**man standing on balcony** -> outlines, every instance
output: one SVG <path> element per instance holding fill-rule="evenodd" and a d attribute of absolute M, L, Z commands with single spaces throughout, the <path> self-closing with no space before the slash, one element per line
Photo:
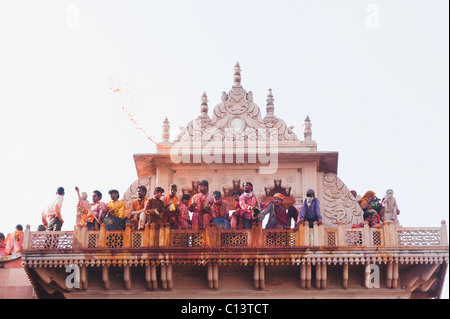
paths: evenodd
<path fill-rule="evenodd" d="M 145 205 L 144 211 L 140 213 L 139 230 L 143 230 L 146 224 L 155 224 L 157 229 L 161 223 L 162 218 L 164 217 L 163 214 L 164 203 L 161 198 L 164 192 L 164 189 L 160 187 L 156 187 L 154 191 L 154 196 L 148 200 Z"/>
<path fill-rule="evenodd" d="M 62 204 L 64 199 L 65 191 L 63 187 L 58 187 L 56 193 L 56 199 L 52 203 L 47 206 L 43 213 L 43 222 L 48 223 L 45 225 L 49 231 L 60 231 L 62 226 L 64 222 L 62 218 L 61 213 Z"/>
<path fill-rule="evenodd" d="M 204 221 L 204 214 L 211 214 L 211 208 L 214 201 L 213 197 L 209 193 L 209 184 L 207 180 L 202 180 L 198 183 L 199 193 L 194 195 L 191 200 L 190 209 L 193 213 L 192 220 L 192 229 L 196 230 L 205 228 Z"/>
<path fill-rule="evenodd" d="M 240 197 L 239 201 L 239 205 L 241 209 L 241 215 L 243 223 L 243 229 L 251 229 L 253 223 L 258 222 L 258 218 L 257 216 L 262 208 L 268 207 L 268 204 L 262 202 L 258 199 L 256 195 L 253 194 L 253 186 L 251 182 L 247 182 L 243 184 L 244 189 L 244 193 Z"/>
<path fill-rule="evenodd" d="M 284 196 L 280 193 L 276 193 L 273 197 L 274 197 L 274 203 L 273 210 L 270 214 L 266 227 L 266 229 L 289 229 L 290 227 L 291 221 L 290 217 L 286 211 L 286 209 L 283 205 Z"/>
<path fill-rule="evenodd" d="M 235 200 L 235 210 L 232 214 L 230 218 L 231 220 L 231 229 L 242 229 L 243 225 L 242 224 L 241 209 L 239 205 L 240 196 L 242 195 L 241 191 L 237 190 L 235 190 L 232 195 L 234 200 Z"/>
<path fill-rule="evenodd" d="M 181 198 L 181 202 L 179 206 L 179 225 L 180 229 L 185 230 L 190 229 L 190 219 L 189 208 L 190 195 L 188 194 L 183 194 Z"/>
<path fill-rule="evenodd" d="M 132 227 L 133 229 L 137 228 L 138 221 L 139 217 L 139 211 L 143 211 L 148 200 L 147 196 L 146 198 L 147 192 L 147 188 L 144 186 L 139 186 L 137 189 L 138 198 L 132 202 L 131 209 L 128 214 L 127 219 L 131 221 Z"/>
<path fill-rule="evenodd" d="M 320 205 L 319 200 L 315 197 L 315 193 L 313 189 L 309 189 L 306 195 L 307 197 L 304 202 L 301 209 L 300 213 L 300 217 L 297 223 L 302 223 L 308 220 L 309 228 L 313 228 L 313 224 L 317 221 L 320 225 L 322 222 L 322 217 L 320 213 Z"/>
<path fill-rule="evenodd" d="M 229 227 L 229 203 L 227 200 L 223 199 L 221 194 L 218 190 L 213 193 L 214 202 L 211 209 L 211 214 L 209 215 L 205 214 L 204 225 L 208 225 L 214 219 L 219 218 L 223 218 L 227 219 L 226 224 L 222 224 L 222 223 L 217 224 L 220 221 L 215 221 L 217 225 L 221 227 L 228 227 L 227 230 Z"/>
<path fill-rule="evenodd" d="M 107 203 L 107 208 L 108 210 L 106 216 L 110 218 L 114 222 L 108 230 L 117 230 L 123 227 L 121 224 L 122 219 L 124 218 L 126 206 L 125 202 L 119 200 L 119 193 L 117 190 L 113 189 L 108 192 L 111 198 L 111 201 Z"/>
<path fill-rule="evenodd" d="M 102 218 L 106 216 L 105 215 L 107 211 L 107 207 L 105 203 L 101 201 L 102 197 L 102 193 L 98 190 L 94 190 L 92 196 L 93 203 L 91 205 L 91 210 L 94 214 L 100 223 L 102 223 Z"/>

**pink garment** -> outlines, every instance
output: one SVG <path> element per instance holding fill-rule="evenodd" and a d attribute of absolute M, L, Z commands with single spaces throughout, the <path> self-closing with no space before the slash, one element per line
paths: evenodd
<path fill-rule="evenodd" d="M 9 237 L 6 248 L 5 249 L 5 255 L 10 255 L 18 253 L 22 248 L 24 239 L 24 232 L 22 231 L 17 231 L 15 232 L 10 234 Z"/>
<path fill-rule="evenodd" d="M 226 217 L 224 218 L 229 218 L 229 202 L 226 200 L 222 200 L 222 201 L 221 205 L 218 205 L 218 204 L 214 202 L 214 203 L 212 206 L 212 217 L 215 218 L 221 218 Z"/>
<path fill-rule="evenodd" d="M 253 193 L 247 194 L 248 193 L 244 193 L 240 196 L 239 201 L 239 205 L 241 209 L 241 211 L 240 216 L 247 219 L 254 219 L 252 215 L 253 211 L 252 212 L 251 207 L 256 207 L 258 202 L 260 203 L 260 208 L 264 208 L 268 206 L 268 204 L 264 203 L 259 200 L 257 201 L 256 197 Z"/>
<path fill-rule="evenodd" d="M 107 205 L 103 202 L 98 202 L 96 203 L 91 204 L 91 210 L 97 218 L 101 217 L 105 217 L 103 216 L 101 216 L 107 212 Z"/>
<path fill-rule="evenodd" d="M 207 203 L 211 207 L 213 204 L 214 199 L 213 198 L 209 193 L 205 194 L 199 193 L 193 196 L 191 200 L 191 204 L 197 204 L 194 210 L 192 218 L 192 229 L 204 229 L 204 215 L 209 215 L 203 213 L 203 209 Z"/>
<path fill-rule="evenodd" d="M 180 204 L 178 208 L 179 208 L 179 215 L 180 225 L 180 229 L 189 229 L 190 227 L 190 219 L 189 210 L 187 206 L 183 204 Z"/>
<path fill-rule="evenodd" d="M 231 229 L 235 229 L 239 228 L 240 224 L 240 218 L 241 220 L 240 211 L 240 207 L 237 207 L 237 208 L 232 214 L 230 218 L 230 223 Z"/>

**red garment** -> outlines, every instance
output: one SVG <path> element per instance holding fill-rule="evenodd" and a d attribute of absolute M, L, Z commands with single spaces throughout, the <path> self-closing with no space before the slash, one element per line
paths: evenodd
<path fill-rule="evenodd" d="M 191 200 L 191 205 L 196 204 L 194 208 L 193 207 L 192 225 L 192 229 L 204 229 L 205 226 L 204 221 L 204 211 L 210 211 L 210 209 L 213 204 L 214 200 L 212 196 L 208 193 L 206 194 L 198 193 L 193 196 Z"/>
<path fill-rule="evenodd" d="M 283 205 L 281 205 L 278 207 L 277 208 L 274 204 L 274 212 L 276 216 L 278 221 L 277 224 L 277 228 L 290 228 L 290 217 L 287 212 Z"/>

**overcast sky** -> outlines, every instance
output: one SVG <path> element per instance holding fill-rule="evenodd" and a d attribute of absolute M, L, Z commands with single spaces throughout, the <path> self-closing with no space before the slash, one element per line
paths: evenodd
<path fill-rule="evenodd" d="M 350 189 L 354 189 L 360 194 L 372 189 L 381 198 L 388 188 L 394 189 L 401 214 L 399 218 L 403 226 L 439 227 L 442 219 L 448 222 L 449 162 L 449 99 L 448 0 L 422 1 L 350 1 L 180 1 L 17 1 L 3 2 L 0 9 L 0 150 L 0 194 L 2 201 L 0 232 L 10 233 L 17 224 L 29 224 L 34 231 L 40 222 L 40 211 L 53 199 L 58 185 L 67 188 L 63 206 L 64 230 L 72 230 L 75 222 L 76 186 L 90 194 L 95 188 L 103 192 L 105 201 L 109 201 L 108 190 L 114 188 L 122 194 L 137 178 L 133 157 L 134 153 L 155 153 L 156 147 L 130 120 L 120 107 L 125 103 L 110 91 L 112 84 L 120 82 L 129 92 L 126 106 L 142 129 L 156 141 L 160 141 L 162 121 L 168 116 L 173 140 L 181 127 L 199 115 L 201 94 L 207 91 L 210 111 L 220 102 L 221 92 L 230 90 L 233 80 L 233 67 L 238 60 L 242 69 L 242 84 L 247 91 L 253 91 L 255 103 L 265 112 L 267 89 L 272 88 L 275 101 L 275 115 L 294 126 L 296 135 L 303 139 L 303 121 L 308 114 L 312 122 L 313 139 L 318 143 L 318 151 L 339 151 L 338 175 Z"/>

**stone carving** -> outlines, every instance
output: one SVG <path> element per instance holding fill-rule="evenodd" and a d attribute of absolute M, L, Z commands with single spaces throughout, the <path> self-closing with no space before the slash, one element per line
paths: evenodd
<path fill-rule="evenodd" d="M 393 196 L 394 192 L 391 188 L 386 191 L 386 196 L 383 201 L 383 205 L 385 209 L 384 215 L 385 221 L 392 221 L 396 227 L 400 226 L 399 223 L 397 216 L 400 212 L 395 197 Z"/>
<path fill-rule="evenodd" d="M 191 188 L 182 188 L 182 193 L 185 194 L 189 194 L 191 198 L 196 194 L 199 193 L 199 189 L 198 186 L 199 180 L 197 179 L 191 181 Z"/>
<path fill-rule="evenodd" d="M 337 175 L 329 172 L 328 174 L 324 175 L 322 180 L 323 190 L 323 202 L 321 206 L 321 212 L 323 219 L 324 225 L 328 227 L 337 227 L 338 223 L 342 222 L 345 227 L 351 227 L 352 224 L 356 224 L 363 221 L 363 212 L 358 203 L 347 187 Z"/>
<path fill-rule="evenodd" d="M 287 208 L 295 203 L 295 198 L 291 195 L 291 191 L 292 187 L 290 186 L 283 187 L 282 184 L 282 179 L 280 178 L 275 178 L 273 181 L 273 187 L 268 187 L 264 186 L 264 188 L 265 196 L 263 201 L 268 202 L 273 200 L 274 198 L 273 199 L 274 194 L 279 193 L 280 193 L 285 196 L 284 200 L 283 201 L 283 205 Z"/>
<path fill-rule="evenodd" d="M 284 187 L 282 187 L 282 180 L 278 178 L 274 179 L 274 185 L 272 188 L 268 187 L 263 188 L 265 189 L 266 196 L 272 196 L 277 193 L 280 193 L 284 195 L 285 196 L 290 196 L 291 191 L 291 187 L 290 186 Z"/>
<path fill-rule="evenodd" d="M 311 141 L 312 139 L 312 132 L 311 128 L 312 126 L 311 121 L 309 117 L 310 116 L 307 116 L 304 122 L 304 135 L 305 141 Z"/>
<path fill-rule="evenodd" d="M 180 127 L 181 131 L 174 142 L 195 141 L 200 141 L 204 142 L 215 141 L 264 141 L 276 138 L 280 141 L 299 141 L 298 137 L 293 131 L 294 126 L 288 126 L 285 122 L 274 115 L 274 108 L 272 91 L 270 88 L 267 100 L 267 114 L 263 119 L 259 106 L 253 102 L 253 93 L 245 90 L 240 83 L 241 78 L 239 62 L 235 65 L 234 84 L 228 94 L 222 91 L 221 102 L 213 109 L 212 119 L 207 115 L 208 107 L 206 93 L 203 93 L 201 101 L 201 115 L 196 119 L 189 122 L 186 128 Z"/>
<path fill-rule="evenodd" d="M 233 181 L 233 186 L 231 187 L 223 187 L 223 196 L 226 197 L 232 198 L 232 196 L 233 192 L 237 190 L 241 192 L 242 194 L 244 191 L 244 190 L 241 186 L 241 180 L 238 178 L 234 178 Z"/>

